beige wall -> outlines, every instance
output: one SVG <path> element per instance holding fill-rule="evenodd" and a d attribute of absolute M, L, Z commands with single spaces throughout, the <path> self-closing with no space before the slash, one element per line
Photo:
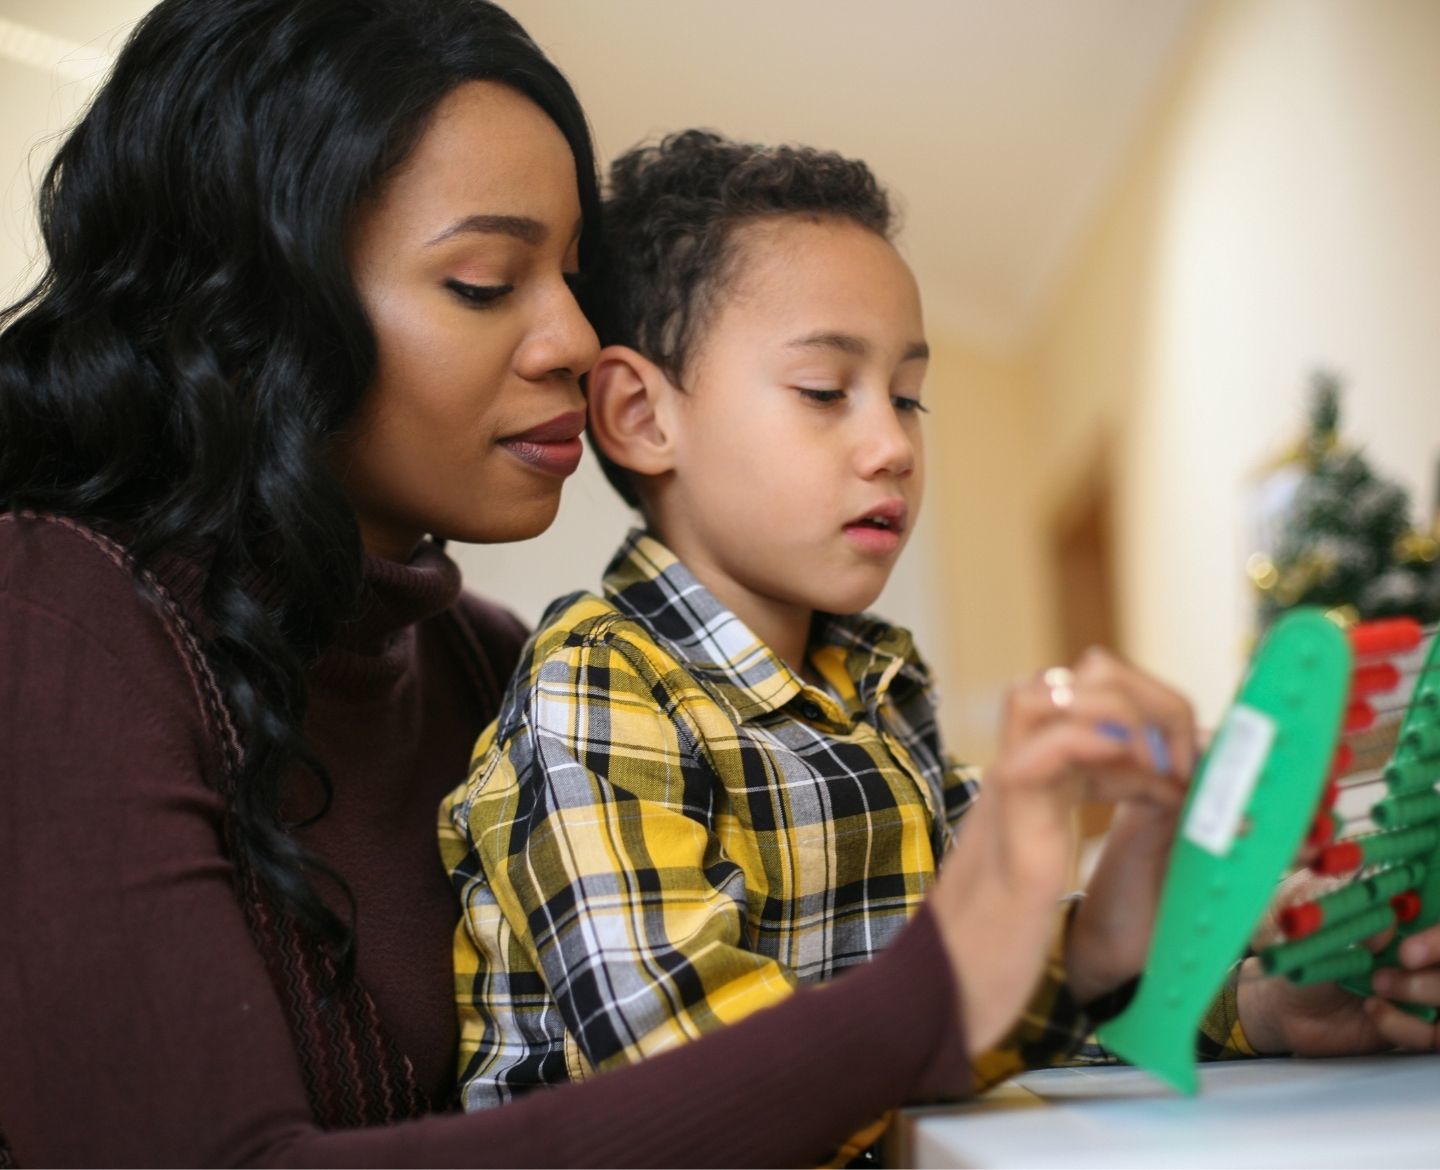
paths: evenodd
<path fill-rule="evenodd" d="M 150 7 L 149 0 L 0 0 L 0 36 L 7 20 L 72 43 L 52 46 L 51 59 L 66 61 L 60 69 L 18 63 L 0 52 L 0 180 L 0 298 L 8 299 L 21 290 L 39 252 L 33 218 L 33 181 L 41 175 L 61 132 L 82 109 L 93 85 L 85 69 L 76 69 L 78 44 L 102 53 L 119 47 L 118 35 Z M 470 586 L 503 603 L 533 624 L 549 601 L 576 588 L 597 587 L 602 570 L 634 518 L 605 482 L 589 456 L 567 488 L 559 519 L 549 532 L 532 541 L 508 546 L 451 546 Z M 901 565 L 877 608 L 915 631 L 921 645 L 943 659 L 934 547 L 924 516 Z M 575 45 L 560 44 L 556 53 L 579 53 Z M 774 132 L 783 138 L 794 130 Z"/>
<path fill-rule="evenodd" d="M 122 35 L 151 5 L 151 0 L 0 0 L 0 159 L 0 302 L 9 303 L 38 272 L 37 261 L 40 253 L 34 216 L 34 190 L 65 130 L 83 110 Z"/>
<path fill-rule="evenodd" d="M 940 718 L 948 746 L 960 758 L 979 761 L 992 756 L 1004 691 L 1015 677 L 1043 666 L 1053 637 L 1045 595 L 1042 539 L 1034 523 L 1041 484 L 1035 473 L 1033 404 L 1029 376 L 1017 361 L 987 354 L 930 326 L 933 355 L 927 395 L 932 411 L 927 433 L 930 480 L 927 506 L 935 550 L 935 588 L 942 614 L 941 639 L 929 649 L 941 691 Z"/>
<path fill-rule="evenodd" d="M 1440 440 L 1440 335 L 1425 318 L 1440 298 L 1440 86 L 1440 5 L 1427 0 L 1217 0 L 1202 19 L 1192 48 L 1045 317 L 1017 350 L 1000 355 L 968 344 L 932 313 L 931 482 L 925 526 L 882 609 L 916 625 L 942 685 L 944 730 L 959 755 L 983 759 L 993 750 L 996 714 L 1006 685 L 1056 657 L 1055 600 L 1046 557 L 1050 526 L 1103 446 L 1112 452 L 1116 489 L 1120 648 L 1190 690 L 1207 720 L 1219 715 L 1243 668 L 1252 609 L 1242 570 L 1248 547 L 1247 475 L 1273 451 L 1291 440 L 1303 419 L 1305 378 L 1319 364 L 1347 374 L 1346 431 L 1428 505 Z M 538 541 L 596 561 L 617 522 L 604 490 L 580 481 L 569 492 L 560 528 Z M 486 551 L 475 569 L 491 587 L 517 596 L 551 558 L 522 549 Z"/>
<path fill-rule="evenodd" d="M 1190 59 L 1033 346 L 1037 466 L 1051 500 L 1060 498 L 1089 448 L 1107 431 L 1117 437 L 1119 580 L 1123 643 L 1133 657 L 1190 687 L 1207 716 L 1218 714 L 1237 679 L 1250 626 L 1250 602 L 1241 570 L 1247 547 L 1246 478 L 1266 456 L 1294 437 L 1303 419 L 1305 376 L 1319 364 L 1348 376 L 1344 429 L 1385 472 L 1400 475 L 1428 510 L 1440 445 L 1440 214 L 1440 5 L 1426 0 L 1222 0 L 1210 10 Z"/>
<path fill-rule="evenodd" d="M 932 299 L 931 488 L 922 526 L 879 609 L 915 627 L 940 679 L 946 732 L 959 754 L 982 759 L 993 749 L 995 716 L 1005 685 L 1055 655 L 1054 599 L 1045 561 L 1049 526 L 1102 443 L 1111 442 L 1117 486 L 1122 648 L 1193 690 L 1208 716 L 1219 712 L 1240 671 L 1250 614 L 1242 570 L 1246 544 L 1245 476 L 1301 423 L 1304 376 L 1319 363 L 1348 374 L 1347 431 L 1427 500 L 1440 438 L 1440 333 L 1430 320 L 1440 296 L 1440 4 L 1433 0 L 1213 0 L 1194 33 L 1194 44 L 1048 311 L 1016 351 L 998 355 L 976 347 Z M 589 465 L 569 487 L 558 527 L 529 545 L 459 550 L 469 581 L 533 620 L 549 597 L 594 581 L 629 517 Z M 15 291 L 33 248 L 28 177 L 43 165 L 47 141 L 78 111 L 89 86 L 59 73 L 0 60 L 0 290 Z M 112 29 L 143 11 L 145 0 L 10 0 L 0 13 L 78 41 L 108 46 Z"/>

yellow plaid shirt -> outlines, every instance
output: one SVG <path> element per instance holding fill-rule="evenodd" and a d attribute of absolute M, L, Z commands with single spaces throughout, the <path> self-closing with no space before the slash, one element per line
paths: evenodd
<path fill-rule="evenodd" d="M 774 655 L 657 540 L 633 532 L 606 573 L 603 597 L 578 593 L 553 604 L 530 641 L 497 718 L 478 743 L 467 782 L 444 802 L 440 817 L 442 854 L 464 906 L 456 947 L 463 1097 L 468 1110 L 499 1105 L 517 1093 L 642 1059 L 775 1003 L 798 985 L 827 979 L 876 955 L 918 908 L 956 824 L 976 796 L 976 774 L 945 759 L 939 742 L 930 677 L 906 632 L 866 616 L 822 619 L 812 640 L 811 662 L 829 688 L 811 687 Z M 1063 1056 L 1082 1041 L 1089 1025 L 1066 991 L 1057 961 L 1006 1046 L 976 1062 L 977 1080 L 983 1085 Z"/>

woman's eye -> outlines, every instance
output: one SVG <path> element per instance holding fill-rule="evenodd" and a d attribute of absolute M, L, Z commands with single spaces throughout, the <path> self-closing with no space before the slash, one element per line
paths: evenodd
<path fill-rule="evenodd" d="M 846 392 L 841 389 L 823 389 L 800 387 L 799 392 L 803 398 L 821 404 L 827 404 L 837 402 L 844 399 Z"/>
<path fill-rule="evenodd" d="M 892 403 L 897 411 L 904 413 L 918 412 L 923 413 L 929 413 L 928 409 L 919 398 L 907 396 L 892 396 Z"/>
<path fill-rule="evenodd" d="M 514 286 L 509 284 L 491 285 L 476 285 L 449 278 L 445 283 L 446 287 L 468 304 L 478 308 L 490 307 L 502 299 L 514 290 Z"/>

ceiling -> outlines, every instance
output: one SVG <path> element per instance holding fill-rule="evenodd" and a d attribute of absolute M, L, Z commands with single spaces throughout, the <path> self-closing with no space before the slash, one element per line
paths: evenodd
<path fill-rule="evenodd" d="M 1141 130 L 1148 110 L 1177 63 L 1199 7 L 1195 0 L 727 0 L 511 0 L 508 7 L 570 75 L 592 119 L 604 158 L 649 135 L 701 124 L 762 141 L 804 141 L 865 158 L 897 197 L 903 213 L 901 246 L 922 280 L 931 327 L 941 324 L 975 342 L 1006 350 L 1020 340 L 1054 287 Z"/>
<path fill-rule="evenodd" d="M 1014 348 L 1043 309 L 1183 52 L 1203 0 L 810 0 L 508 0 L 507 6 L 570 76 L 593 122 L 602 158 L 656 134 L 697 124 L 764 141 L 804 141 L 865 158 L 894 193 L 902 211 L 901 246 L 921 280 L 931 325 L 996 351 Z M 0 0 L 0 17 L 82 44 L 105 40 L 149 7 L 147 0 Z"/>

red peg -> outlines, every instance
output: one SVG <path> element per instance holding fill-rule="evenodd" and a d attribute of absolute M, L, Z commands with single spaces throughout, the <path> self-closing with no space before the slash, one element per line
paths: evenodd
<path fill-rule="evenodd" d="M 1359 868 L 1363 862 L 1363 852 L 1359 844 L 1353 841 L 1343 841 L 1326 846 L 1312 865 L 1314 871 L 1322 874 L 1331 875 L 1343 874 Z"/>
<path fill-rule="evenodd" d="M 1358 657 L 1369 657 L 1402 653 L 1415 649 L 1420 643 L 1422 636 L 1421 624 L 1413 618 L 1394 618 L 1361 623 L 1350 628 L 1349 635 L 1353 652 Z"/>
<path fill-rule="evenodd" d="M 1400 673 L 1397 667 L 1387 661 L 1359 667 L 1355 669 L 1352 679 L 1351 694 L 1352 699 L 1393 691 L 1400 683 Z"/>
<path fill-rule="evenodd" d="M 1390 900 L 1390 904 L 1395 913 L 1398 924 L 1405 924 L 1415 920 L 1421 912 L 1421 899 L 1416 891 L 1410 890 L 1395 896 Z"/>
<path fill-rule="evenodd" d="M 1318 810 L 1320 815 L 1328 822 L 1332 822 L 1329 814 L 1337 802 L 1339 793 L 1339 784 L 1332 779 L 1327 785 L 1322 795 Z M 1333 834 L 1333 822 L 1332 824 L 1332 832 L 1327 834 L 1326 843 Z M 1317 815 L 1317 821 L 1321 818 Z"/>
<path fill-rule="evenodd" d="M 1313 933 L 1323 925 L 1323 912 L 1320 906 L 1314 902 L 1306 902 L 1287 907 L 1281 910 L 1278 916 L 1279 925 L 1287 940 L 1294 941 Z"/>
<path fill-rule="evenodd" d="M 1306 845 L 1315 848 L 1322 848 L 1328 845 L 1333 841 L 1335 834 L 1335 825 L 1326 805 L 1317 815 L 1310 829 L 1306 839 Z"/>
<path fill-rule="evenodd" d="M 1351 702 L 1346 708 L 1343 727 L 1344 732 L 1348 733 L 1365 730 L 1372 726 L 1375 720 L 1375 714 L 1373 708 L 1366 702 L 1362 700 L 1357 700 Z"/>

